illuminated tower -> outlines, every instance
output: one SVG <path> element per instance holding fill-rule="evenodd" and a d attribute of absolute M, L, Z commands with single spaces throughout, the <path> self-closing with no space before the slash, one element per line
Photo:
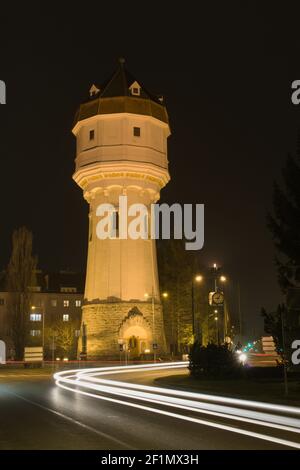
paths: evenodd
<path fill-rule="evenodd" d="M 128 205 L 135 203 L 142 203 L 150 210 L 150 205 L 159 199 L 161 190 L 169 180 L 167 153 L 167 141 L 170 131 L 167 112 L 162 98 L 149 93 L 126 69 L 121 58 L 118 68 L 111 78 L 101 85 L 93 85 L 89 92 L 89 99 L 81 105 L 76 116 L 73 132 L 77 140 L 76 168 L 73 178 L 82 189 L 84 197 L 89 205 L 89 230 L 87 268 L 82 320 L 87 325 L 87 348 L 89 357 L 114 356 L 119 353 L 120 344 L 126 344 L 132 357 L 136 357 L 157 347 L 157 353 L 163 353 L 166 349 L 158 277 L 155 239 L 121 239 L 117 236 L 109 239 L 99 239 L 95 231 L 100 217 L 95 213 L 100 204 L 107 203 L 112 204 L 117 214 L 119 210 L 119 196 L 127 196 Z"/>

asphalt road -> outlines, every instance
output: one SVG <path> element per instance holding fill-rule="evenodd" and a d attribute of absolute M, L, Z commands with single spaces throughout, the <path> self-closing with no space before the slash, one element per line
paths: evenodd
<path fill-rule="evenodd" d="M 287 446 L 207 425 L 185 420 L 164 414 L 160 414 L 159 410 L 170 410 L 166 404 L 143 404 L 155 408 L 158 412 L 127 406 L 126 401 L 132 403 L 142 403 L 134 398 L 124 398 L 122 403 L 94 398 L 58 388 L 52 377 L 42 376 L 21 377 L 17 376 L 4 377 L 0 375 L 0 449 L 101 449 L 105 450 L 128 449 L 209 449 L 290 449 Z M 300 443 L 300 434 L 268 428 L 208 414 L 201 413 L 197 418 L 217 426 L 228 425 L 234 428 L 263 433 Z M 163 371 L 151 371 L 131 372 L 119 375 L 117 380 L 141 384 L 153 385 L 153 379 L 159 376 L 174 374 L 174 371 L 165 370 Z M 192 418 L 196 416 L 195 412 L 180 410 L 181 414 Z M 115 395 L 100 392 L 99 396 L 110 397 L 116 399 Z M 116 380 L 116 375 L 104 377 Z M 173 413 L 179 412 L 173 409 Z"/>

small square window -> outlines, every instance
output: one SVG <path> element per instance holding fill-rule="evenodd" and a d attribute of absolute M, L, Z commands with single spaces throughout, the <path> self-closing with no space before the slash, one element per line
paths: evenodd
<path fill-rule="evenodd" d="M 30 330 L 30 335 L 33 336 L 40 336 L 41 334 L 41 330 Z"/>
<path fill-rule="evenodd" d="M 63 303 L 64 308 L 65 307 L 69 307 L 69 300 L 64 300 Z"/>
<path fill-rule="evenodd" d="M 63 314 L 63 320 L 64 322 L 68 322 L 69 320 L 69 314 Z"/>
<path fill-rule="evenodd" d="M 89 140 L 94 140 L 95 136 L 95 131 L 94 130 L 90 130 L 89 133 Z"/>
<path fill-rule="evenodd" d="M 30 321 L 36 321 L 40 322 L 42 319 L 42 315 L 38 313 L 32 313 L 34 314 L 30 314 Z"/>
<path fill-rule="evenodd" d="M 141 131 L 140 127 L 133 127 L 133 135 L 137 137 L 140 137 L 141 133 Z"/>

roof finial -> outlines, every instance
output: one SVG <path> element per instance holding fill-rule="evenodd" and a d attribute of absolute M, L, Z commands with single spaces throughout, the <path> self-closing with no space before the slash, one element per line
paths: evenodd
<path fill-rule="evenodd" d="M 120 56 L 119 61 L 120 65 L 123 66 L 125 62 L 125 58 L 121 57 Z"/>

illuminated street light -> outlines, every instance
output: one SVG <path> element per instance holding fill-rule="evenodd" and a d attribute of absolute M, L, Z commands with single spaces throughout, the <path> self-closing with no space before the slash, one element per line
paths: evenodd
<path fill-rule="evenodd" d="M 195 299 L 194 286 L 195 282 L 199 283 L 202 282 L 203 278 L 203 276 L 199 274 L 198 274 L 194 276 L 193 275 L 191 288 L 192 287 L 191 291 L 192 309 L 192 331 L 193 343 L 195 340 Z"/>
<path fill-rule="evenodd" d="M 42 339 L 43 357 L 43 367 L 44 365 L 44 359 L 45 341 L 45 308 L 43 303 L 42 306 Z M 32 305 L 31 308 L 31 310 L 35 310 L 36 308 L 36 306 Z"/>
<path fill-rule="evenodd" d="M 227 279 L 226 278 L 223 274 L 221 277 L 220 275 L 220 281 L 222 282 L 226 282 Z"/>
<path fill-rule="evenodd" d="M 153 352 L 154 364 L 156 361 L 156 350 L 154 347 L 155 343 L 156 345 L 155 334 L 155 305 L 154 290 L 152 286 L 151 300 L 152 308 L 152 346 Z M 148 293 L 145 293 L 144 296 L 147 300 L 150 297 Z M 164 295 L 163 293 L 163 297 L 167 297 Z"/>
<path fill-rule="evenodd" d="M 217 316 L 213 319 L 216 321 L 218 321 L 218 317 Z"/>
<path fill-rule="evenodd" d="M 162 295 L 164 298 L 168 298 L 169 295 L 168 292 L 163 292 Z"/>

